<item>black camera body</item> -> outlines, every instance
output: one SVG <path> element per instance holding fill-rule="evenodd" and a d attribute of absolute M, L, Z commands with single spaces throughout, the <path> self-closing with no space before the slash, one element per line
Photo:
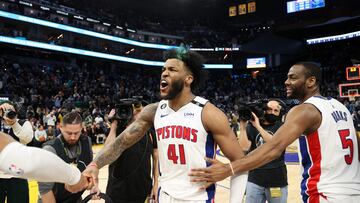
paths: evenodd
<path fill-rule="evenodd" d="M 268 100 L 264 99 L 260 99 L 252 102 L 242 103 L 241 102 L 238 106 L 238 111 L 239 119 L 244 121 L 248 121 L 253 119 L 252 112 L 260 119 L 258 120 L 263 120 L 264 118 L 264 113 L 267 107 Z"/>
<path fill-rule="evenodd" d="M 5 109 L 4 116 L 10 119 L 15 119 L 17 115 L 17 114 L 14 110 L 10 109 L 7 109 L 6 111 Z"/>
<path fill-rule="evenodd" d="M 118 122 L 117 127 L 116 135 L 118 135 L 125 129 L 132 119 L 133 117 L 133 110 L 142 106 L 142 101 L 139 97 L 136 97 L 132 98 L 120 99 L 115 105 L 115 114 L 113 117 L 109 118 L 110 123 L 111 122 L 115 120 Z"/>
<path fill-rule="evenodd" d="M 12 109 L 4 109 L 6 110 L 1 110 L 0 115 L 0 117 L 5 117 L 11 119 L 15 119 L 17 116 L 17 112 Z M 6 100 L 4 101 L 0 101 L 0 105 L 1 105 L 5 103 L 6 103 L 14 107 L 15 108 L 17 107 L 10 101 Z"/>

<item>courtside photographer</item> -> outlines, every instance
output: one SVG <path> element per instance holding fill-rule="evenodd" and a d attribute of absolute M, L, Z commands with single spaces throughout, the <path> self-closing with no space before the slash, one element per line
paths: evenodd
<path fill-rule="evenodd" d="M 29 121 L 22 119 L 18 119 L 18 114 L 14 104 L 7 100 L 2 100 L 0 103 L 0 131 L 9 134 L 12 138 L 21 143 L 25 145 L 30 143 L 33 139 L 34 133 L 31 123 Z M 6 198 L 8 203 L 29 203 L 29 195 L 28 184 L 27 180 L 23 179 L 15 178 L 11 176 L 0 171 L 0 203 L 4 203 Z"/>
<path fill-rule="evenodd" d="M 278 99 L 272 99 L 268 100 L 260 100 L 244 105 L 239 105 L 240 133 L 239 142 L 243 150 L 248 153 L 252 151 L 269 141 L 282 124 L 282 118 L 286 112 L 286 104 L 282 101 Z M 266 200 L 270 203 L 287 203 L 287 172 L 284 160 L 284 151 L 279 158 L 265 165 L 253 170 L 249 171 L 248 182 L 246 188 L 246 203 L 265 203 Z"/>
<path fill-rule="evenodd" d="M 157 177 L 158 170 L 154 168 L 151 169 L 151 165 L 158 167 L 157 158 L 157 147 L 155 133 L 153 130 L 149 130 L 136 144 L 124 151 L 122 156 L 118 158 L 115 162 L 109 165 L 108 181 L 106 190 L 106 194 L 111 198 L 114 203 L 144 203 L 148 196 L 154 200 L 157 196 Z M 110 131 L 105 144 L 106 145 L 110 143 L 129 125 L 134 121 L 143 108 L 147 103 L 142 100 L 142 97 L 136 97 L 132 98 L 119 100 L 109 114 L 109 120 L 111 123 Z M 151 154 L 154 162 L 151 164 Z M 154 173 L 151 175 L 151 171 Z"/>

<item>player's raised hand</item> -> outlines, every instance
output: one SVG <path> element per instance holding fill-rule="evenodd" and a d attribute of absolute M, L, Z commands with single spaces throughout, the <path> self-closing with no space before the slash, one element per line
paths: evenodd
<path fill-rule="evenodd" d="M 215 159 L 213 159 L 205 157 L 205 160 L 211 164 L 208 168 L 203 168 L 191 169 L 191 173 L 190 171 L 189 176 L 191 176 L 191 181 L 194 182 L 199 182 L 204 183 L 202 187 L 199 189 L 205 189 L 218 181 L 220 181 L 226 178 L 227 177 L 232 175 L 232 172 L 230 167 L 229 164 L 225 164 Z"/>

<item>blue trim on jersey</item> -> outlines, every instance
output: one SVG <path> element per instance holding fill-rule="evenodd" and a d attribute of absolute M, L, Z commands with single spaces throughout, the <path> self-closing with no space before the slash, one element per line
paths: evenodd
<path fill-rule="evenodd" d="M 307 140 L 305 136 L 302 136 L 299 138 L 300 150 L 302 158 L 302 165 L 304 169 L 302 176 L 303 178 L 301 182 L 301 193 L 303 201 L 303 202 L 307 202 L 309 197 L 307 193 L 306 192 L 308 188 L 307 187 L 307 181 L 309 177 L 309 169 L 312 165 L 312 163 L 311 159 L 309 155 L 307 144 Z"/>
<path fill-rule="evenodd" d="M 325 97 L 318 95 L 319 96 L 314 96 L 312 97 L 319 98 L 325 100 L 330 100 L 333 98 L 331 97 Z"/>
<path fill-rule="evenodd" d="M 214 158 L 215 154 L 215 142 L 211 133 L 209 133 L 206 138 L 206 143 L 205 147 L 206 147 L 205 151 L 206 153 L 206 157 L 210 158 Z M 215 184 L 212 184 L 211 186 L 206 189 L 207 194 L 208 196 L 208 200 L 211 202 L 215 195 Z M 206 162 L 206 165 L 207 167 L 210 166 L 210 163 Z M 206 202 L 208 202 L 207 200 Z"/>
<path fill-rule="evenodd" d="M 160 203 L 160 199 L 159 196 L 160 198 L 161 187 L 159 187 L 158 190 L 158 195 L 157 193 L 158 198 L 157 196 L 158 202 L 159 203 Z"/>
<path fill-rule="evenodd" d="M 159 176 L 161 176 L 161 173 L 160 162 L 158 162 L 158 168 Z"/>
<path fill-rule="evenodd" d="M 206 200 L 206 202 L 204 203 L 213 203 L 213 199 L 210 199 Z"/>

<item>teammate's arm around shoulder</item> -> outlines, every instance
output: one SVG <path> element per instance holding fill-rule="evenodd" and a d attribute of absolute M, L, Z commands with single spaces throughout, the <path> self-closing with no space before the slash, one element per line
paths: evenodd
<path fill-rule="evenodd" d="M 234 169 L 236 171 L 245 171 L 253 169 L 261 166 L 271 161 L 280 156 L 287 146 L 294 142 L 298 138 L 303 134 L 307 134 L 311 133 L 315 131 L 319 128 L 322 119 L 321 114 L 313 105 L 309 104 L 302 104 L 292 108 L 287 115 L 285 122 L 276 132 L 271 140 L 262 145 L 255 150 L 249 154 L 244 158 L 233 163 Z"/>
<path fill-rule="evenodd" d="M 321 123 L 322 118 L 320 113 L 312 104 L 302 104 L 291 109 L 287 115 L 285 122 L 276 132 L 273 138 L 244 157 L 231 162 L 232 168 L 235 173 L 238 173 L 257 168 L 271 161 L 280 156 L 285 149 L 289 145 L 303 134 L 308 134 L 317 130 Z M 227 165 L 217 162 L 213 162 L 213 165 L 207 168 L 199 169 L 193 169 L 190 174 L 193 178 L 193 182 L 217 182 L 229 176 L 229 168 L 225 167 Z"/>
<path fill-rule="evenodd" d="M 242 149 L 240 146 L 234 133 L 231 129 L 228 120 L 226 116 L 221 110 L 210 103 L 207 103 L 204 108 L 202 116 L 202 120 L 205 127 L 207 131 L 212 133 L 214 139 L 219 146 L 221 150 L 228 159 L 232 161 L 239 159 L 244 156 Z"/>

